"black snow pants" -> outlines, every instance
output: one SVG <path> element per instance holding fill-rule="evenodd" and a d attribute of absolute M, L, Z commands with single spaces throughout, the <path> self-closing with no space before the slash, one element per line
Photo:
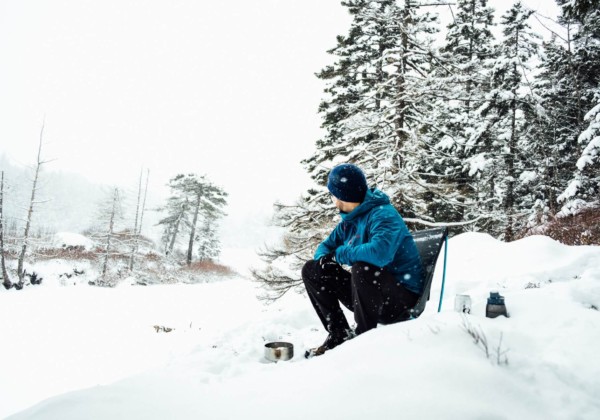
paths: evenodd
<path fill-rule="evenodd" d="M 353 312 L 356 325 L 355 333 L 360 334 L 376 327 L 378 323 L 387 324 L 399 321 L 402 317 L 403 312 L 415 305 L 419 296 L 406 288 L 389 273 L 383 269 L 364 262 L 356 262 L 351 268 L 351 272 L 346 271 L 340 264 L 328 264 L 323 267 L 315 260 L 309 260 L 302 269 L 302 277 L 310 300 L 325 329 L 332 335 L 342 335 L 350 328 L 341 307 L 340 303 Z"/>

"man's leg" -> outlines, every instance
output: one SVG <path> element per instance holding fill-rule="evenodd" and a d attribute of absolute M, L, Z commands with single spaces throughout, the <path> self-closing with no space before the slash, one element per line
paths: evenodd
<path fill-rule="evenodd" d="M 406 311 L 409 309 L 414 307 L 420 296 L 417 294 L 407 289 L 400 283 L 396 281 L 382 284 L 382 293 L 384 297 L 384 302 L 381 315 L 379 322 L 383 324 L 390 324 L 401 321 L 406 319 Z"/>
<path fill-rule="evenodd" d="M 324 327 L 331 335 L 344 336 L 350 328 L 340 306 L 340 301 L 352 311 L 352 306 L 350 278 L 350 274 L 339 265 L 332 265 L 324 269 L 320 267 L 318 261 L 310 260 L 304 266 L 302 270 L 302 276 L 307 292 L 312 304 Z"/>
<path fill-rule="evenodd" d="M 380 268 L 364 262 L 357 262 L 352 267 L 351 281 L 352 285 L 352 294 L 355 320 L 357 325 L 355 334 L 360 334 L 376 327 L 378 323 L 392 323 L 407 308 L 413 307 L 419 297 L 403 287 L 391 274 Z"/>

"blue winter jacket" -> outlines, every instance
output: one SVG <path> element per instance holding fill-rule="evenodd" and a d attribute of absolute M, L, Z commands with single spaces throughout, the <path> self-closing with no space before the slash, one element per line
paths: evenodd
<path fill-rule="evenodd" d="M 315 260 L 334 251 L 336 260 L 339 264 L 352 265 L 358 261 L 366 262 L 384 269 L 389 272 L 410 291 L 421 295 L 423 288 L 423 271 L 420 257 L 413 238 L 399 213 L 391 204 L 388 196 L 380 190 L 374 188 L 367 191 L 364 201 L 350 213 L 341 213 L 342 220 L 327 238 L 318 246 L 314 256 Z"/>

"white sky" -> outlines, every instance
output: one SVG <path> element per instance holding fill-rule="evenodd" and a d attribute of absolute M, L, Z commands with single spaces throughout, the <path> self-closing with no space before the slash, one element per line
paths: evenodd
<path fill-rule="evenodd" d="M 47 168 L 77 172 L 96 182 L 135 185 L 141 165 L 151 169 L 151 187 L 160 187 L 179 171 L 203 173 L 231 193 L 231 203 L 270 207 L 276 198 L 294 199 L 310 181 L 298 161 L 309 155 L 319 134 L 319 119 L 316 112 L 323 86 L 313 75 L 329 61 L 325 50 L 335 45 L 335 35 L 344 32 L 349 18 L 337 1 L 311 0 L 262 0 L 194 1 L 187 0 L 93 1 L 76 0 L 0 1 L 0 150 L 20 164 L 34 161 L 40 126 L 45 115 L 46 156 L 58 159 Z"/>
<path fill-rule="evenodd" d="M 230 214 L 239 214 L 251 207 L 269 211 L 275 199 L 293 200 L 311 183 L 299 162 L 314 150 L 314 142 L 320 135 L 320 119 L 316 112 L 324 85 L 313 74 L 332 60 L 325 51 L 335 45 L 335 35 L 346 33 L 350 19 L 338 0 L 57 0 L 0 0 L 0 154 L 7 154 L 15 163 L 28 164 L 34 160 L 39 131 L 45 116 L 45 157 L 57 159 L 47 169 L 76 172 L 95 182 L 135 187 L 141 166 L 151 169 L 151 189 L 159 191 L 169 178 L 180 172 L 204 173 L 230 193 Z M 529 0 L 530 6 L 556 9 L 552 0 Z M 495 1 L 497 19 L 512 1 Z"/>

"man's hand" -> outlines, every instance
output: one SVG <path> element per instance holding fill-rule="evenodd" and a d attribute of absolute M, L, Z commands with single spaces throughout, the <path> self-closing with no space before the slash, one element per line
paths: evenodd
<path fill-rule="evenodd" d="M 321 270 L 328 270 L 332 269 L 337 266 L 338 266 L 338 264 L 335 259 L 335 252 L 331 252 L 331 253 L 325 255 L 321 257 L 318 261 L 319 267 L 320 265 Z"/>

